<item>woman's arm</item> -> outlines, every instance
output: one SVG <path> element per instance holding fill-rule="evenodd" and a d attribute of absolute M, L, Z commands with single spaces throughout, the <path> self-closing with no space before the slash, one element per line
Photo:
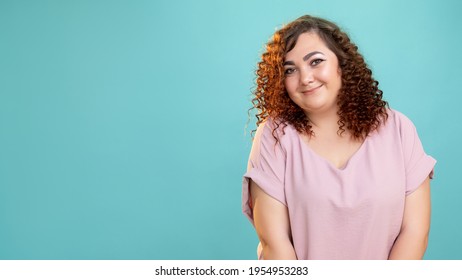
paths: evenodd
<path fill-rule="evenodd" d="M 264 192 L 256 183 L 251 180 L 250 185 L 250 189 L 252 200 L 254 224 L 262 246 L 263 259 L 288 259 L 297 260 L 296 255 L 291 240 L 290 224 L 287 207 Z"/>
<path fill-rule="evenodd" d="M 421 184 L 417 190 L 407 196 L 405 202 L 404 216 L 400 232 L 393 246 L 389 256 L 389 260 L 396 259 L 422 259 L 427 247 L 430 224 L 431 207 L 430 206 L 430 179 L 428 176 L 425 181 Z"/>

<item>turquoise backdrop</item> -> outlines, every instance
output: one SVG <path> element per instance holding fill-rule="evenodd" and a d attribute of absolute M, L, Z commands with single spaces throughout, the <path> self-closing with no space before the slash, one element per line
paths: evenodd
<path fill-rule="evenodd" d="M 392 107 L 403 112 L 414 121 L 427 152 L 438 160 L 432 185 L 433 209 L 431 235 L 426 259 L 462 259 L 461 185 L 458 177 L 462 152 L 462 127 L 459 122 L 462 98 L 461 82 L 462 70 L 462 2 L 454 0 L 378 0 L 333 0 L 305 1 L 231 0 L 225 1 L 203 0 L 111 1 L 107 0 L 51 1 L 0 0 L 0 259 L 255 259 L 256 233 L 241 212 L 241 183 L 251 145 L 249 131 L 255 127 L 254 120 L 246 127 L 256 64 L 266 42 L 277 27 L 304 14 L 326 17 L 342 26 L 359 46 Z"/>

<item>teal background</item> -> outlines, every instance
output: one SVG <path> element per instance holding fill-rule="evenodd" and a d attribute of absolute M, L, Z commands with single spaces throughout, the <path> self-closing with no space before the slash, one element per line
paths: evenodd
<path fill-rule="evenodd" d="M 427 152 L 438 160 L 432 187 L 433 210 L 431 234 L 426 259 L 462 259 L 462 236 L 460 167 L 462 135 L 460 121 L 462 94 L 460 83 L 462 58 L 461 51 L 462 2 L 454 0 L 306 1 L 231 0 L 157 1 L 42 1 L 0 0 L 0 259 L 255 259 L 256 235 L 251 225 L 241 213 L 241 182 L 251 145 L 249 131 L 255 127 L 254 120 L 246 127 L 256 64 L 266 42 L 277 27 L 304 14 L 326 17 L 342 26 L 359 46 L 392 107 L 403 112 L 414 121 Z"/>

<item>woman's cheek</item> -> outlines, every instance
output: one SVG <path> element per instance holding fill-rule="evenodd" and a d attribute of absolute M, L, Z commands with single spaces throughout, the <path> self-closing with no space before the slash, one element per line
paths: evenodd
<path fill-rule="evenodd" d="M 296 91 L 297 84 L 296 81 L 295 77 L 287 77 L 284 81 L 284 83 L 286 91 L 290 94 Z"/>

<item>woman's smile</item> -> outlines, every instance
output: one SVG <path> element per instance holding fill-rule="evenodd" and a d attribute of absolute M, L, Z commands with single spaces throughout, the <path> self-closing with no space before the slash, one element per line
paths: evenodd
<path fill-rule="evenodd" d="M 321 85 L 301 90 L 301 94 L 302 93 L 305 95 L 310 95 L 315 93 L 315 92 L 322 87 L 322 83 Z"/>

